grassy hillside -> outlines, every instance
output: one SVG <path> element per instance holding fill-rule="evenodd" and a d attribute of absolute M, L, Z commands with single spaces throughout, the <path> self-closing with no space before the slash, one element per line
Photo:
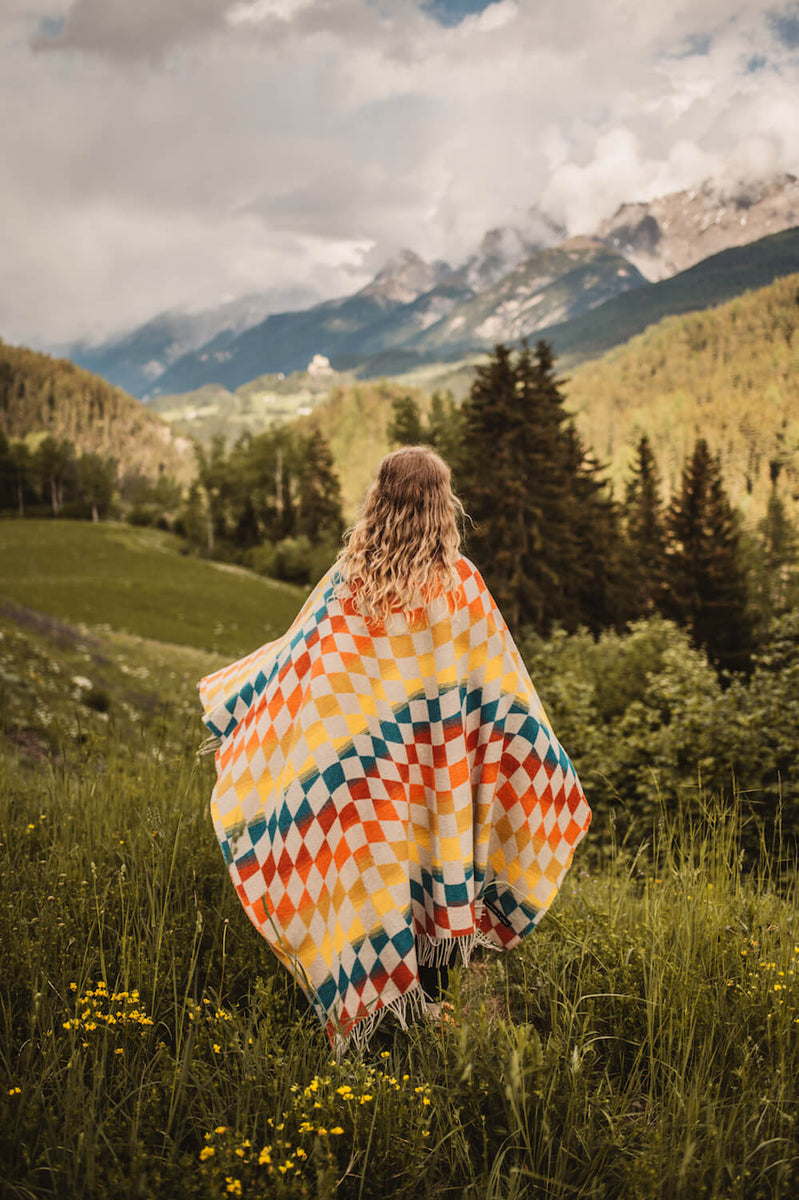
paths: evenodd
<path fill-rule="evenodd" d="M 726 483 L 734 501 L 751 521 L 757 520 L 766 510 L 772 462 L 780 465 L 779 487 L 791 506 L 799 493 L 799 276 L 793 274 L 711 310 L 665 318 L 628 343 L 566 373 L 565 394 L 585 440 L 607 467 L 621 497 L 634 446 L 643 431 L 651 437 L 667 489 L 674 488 L 686 457 L 698 436 L 705 436 L 714 451 L 721 454 Z M 423 393 L 397 379 L 343 390 L 316 408 L 312 418 L 330 440 L 350 516 L 380 459 L 389 449 L 386 430 L 391 413 L 391 395 L 412 392 L 419 400 Z M 402 377 L 411 386 L 441 386 L 448 377 L 429 367 Z M 462 398 L 472 368 L 469 364 L 450 376 Z"/>
<path fill-rule="evenodd" d="M 194 473 L 194 460 L 189 441 L 176 436 L 165 421 L 127 393 L 68 361 L 20 347 L 12 347 L 0 341 L 0 430 L 10 439 L 26 439 L 29 435 L 46 433 L 74 444 L 78 453 L 92 451 L 117 459 L 121 471 L 138 471 L 155 478 L 161 470 L 186 482 Z"/>
<path fill-rule="evenodd" d="M 666 318 L 630 342 L 573 371 L 566 386 L 570 407 L 578 412 L 581 431 L 600 458 L 610 464 L 613 477 L 621 487 L 631 456 L 631 449 L 642 433 L 648 433 L 668 489 L 676 486 L 684 460 L 698 435 L 706 438 L 712 450 L 721 455 L 725 481 L 734 503 L 753 519 L 764 513 L 771 484 L 771 470 L 779 470 L 782 493 L 791 504 L 799 498 L 799 273 L 704 312 Z"/>
<path fill-rule="evenodd" d="M 74 623 L 125 631 L 130 634 L 237 657 L 278 636 L 287 628 L 299 608 L 303 593 L 297 588 L 267 580 L 241 569 L 180 555 L 178 539 L 159 531 L 101 523 L 7 519 L 0 522 L 0 596 L 45 614 Z"/>
<path fill-rule="evenodd" d="M 705 804 L 693 824 L 664 811 L 654 842 L 640 854 L 622 846 L 598 866 L 613 818 L 599 812 L 562 893 L 538 931 L 507 956 L 479 952 L 470 971 L 453 970 L 451 1024 L 385 1025 L 364 1055 L 337 1062 L 297 990 L 255 933 L 228 879 L 207 811 L 214 763 L 194 756 L 201 733 L 193 681 L 223 661 L 204 651 L 105 630 L 86 631 L 67 621 L 76 593 L 58 590 L 55 568 L 41 590 L 46 526 L 25 524 L 33 557 L 13 549 L 13 583 L 34 588 L 59 616 L 47 617 L 0 600 L 0 1194 L 16 1199 L 217 1200 L 221 1197 L 362 1200 L 366 1197 L 484 1200 L 583 1197 L 599 1200 L 789 1200 L 799 1185 L 799 1142 L 795 1120 L 799 1074 L 799 918 L 795 864 L 765 858 L 761 871 L 742 872 L 738 840 L 746 806 Z M 156 619 L 162 601 L 189 581 L 166 545 L 107 549 L 119 572 L 130 568 L 137 600 L 123 605 L 125 574 L 114 585 L 96 545 L 86 541 L 84 555 L 59 562 L 84 588 L 115 596 L 108 620 Z M 209 630 L 216 605 L 236 605 L 242 595 L 239 578 L 222 574 L 214 601 L 202 586 L 186 594 Z"/>

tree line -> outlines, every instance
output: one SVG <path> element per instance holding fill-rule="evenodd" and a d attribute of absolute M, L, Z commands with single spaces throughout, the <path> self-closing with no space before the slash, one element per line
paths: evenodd
<path fill-rule="evenodd" d="M 478 368 L 470 393 L 458 410 L 450 399 L 439 398 L 426 419 L 410 397 L 395 401 L 390 433 L 393 443 L 426 442 L 444 454 L 452 464 L 455 484 L 474 526 L 467 528 L 467 544 L 513 630 L 530 629 L 545 637 L 556 627 L 572 632 L 583 626 L 595 634 L 606 628 L 622 629 L 630 622 L 659 612 L 684 627 L 718 670 L 747 670 L 758 631 L 799 600 L 796 535 L 774 490 L 767 516 L 753 536 L 745 537 L 725 491 L 719 462 L 701 437 L 686 461 L 679 486 L 666 504 L 648 437 L 641 436 L 624 496 L 618 501 L 590 449 L 584 445 L 564 404 L 563 381 L 557 377 L 551 347 L 540 340 L 533 350 L 525 344 L 516 355 L 508 346 L 497 345 L 488 363 Z"/>
<path fill-rule="evenodd" d="M 799 605 L 799 539 L 773 486 L 767 514 L 756 530 L 744 533 L 725 490 L 719 461 L 699 437 L 671 498 L 665 498 L 649 438 L 641 436 L 623 496 L 617 499 L 592 451 L 582 441 L 565 406 L 564 381 L 558 377 L 551 348 L 543 341 L 516 352 L 501 344 L 477 371 L 469 394 L 459 407 L 450 395 L 435 394 L 425 415 L 410 396 L 394 399 L 388 434 L 393 445 L 429 443 L 449 462 L 470 519 L 466 529 L 467 550 L 478 563 L 514 631 L 529 630 L 546 637 L 554 629 L 621 630 L 631 621 L 659 613 L 684 627 L 718 670 L 747 670 L 754 645 L 772 618 Z M 0 511 L 89 517 L 122 516 L 136 524 L 158 525 L 181 535 L 192 552 L 246 565 L 264 573 L 306 585 L 322 574 L 338 552 L 344 525 L 340 483 L 328 441 L 316 427 L 285 426 L 256 435 L 245 433 L 229 448 L 219 436 L 207 448 L 195 445 L 196 476 L 187 490 L 162 469 L 156 479 L 93 451 L 78 453 L 69 439 L 45 435 L 36 446 L 0 435 Z"/>
<path fill-rule="evenodd" d="M 66 439 L 58 439 L 47 435 L 33 451 L 25 440 L 17 439 L 10 440 L 0 430 L 0 511 L 13 511 L 23 516 L 28 512 L 40 513 L 43 509 L 55 516 L 90 516 L 95 521 L 108 514 L 117 486 L 117 461 L 95 452 L 78 453 L 73 443 Z"/>

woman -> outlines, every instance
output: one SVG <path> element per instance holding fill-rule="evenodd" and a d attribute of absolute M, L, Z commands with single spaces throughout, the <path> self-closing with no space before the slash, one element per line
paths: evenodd
<path fill-rule="evenodd" d="M 451 490 L 449 468 L 432 450 L 413 446 L 385 457 L 348 541 L 334 566 L 314 589 L 287 634 L 199 683 L 206 725 L 220 740 L 211 812 L 229 872 L 247 914 L 309 996 L 333 1043 L 363 1042 L 387 1010 L 405 1018 L 436 999 L 433 972 L 459 953 L 466 964 L 476 943 L 507 950 L 533 929 L 552 900 L 591 817 L 573 766 L 556 739 L 509 632 L 477 569 L 459 553 L 458 502 Z"/>

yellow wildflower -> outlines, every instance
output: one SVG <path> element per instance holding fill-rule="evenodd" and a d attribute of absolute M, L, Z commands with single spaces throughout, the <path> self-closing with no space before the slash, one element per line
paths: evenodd
<path fill-rule="evenodd" d="M 215 1155 L 215 1149 L 210 1146 L 206 1146 L 201 1149 L 199 1155 L 200 1161 L 205 1161 Z"/>

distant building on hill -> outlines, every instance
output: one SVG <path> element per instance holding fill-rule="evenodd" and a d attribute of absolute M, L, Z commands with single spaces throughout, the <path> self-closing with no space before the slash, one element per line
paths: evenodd
<path fill-rule="evenodd" d="M 307 367 L 307 373 L 312 376 L 317 377 L 329 376 L 335 373 L 331 366 L 328 358 L 321 354 L 315 354 Z"/>

